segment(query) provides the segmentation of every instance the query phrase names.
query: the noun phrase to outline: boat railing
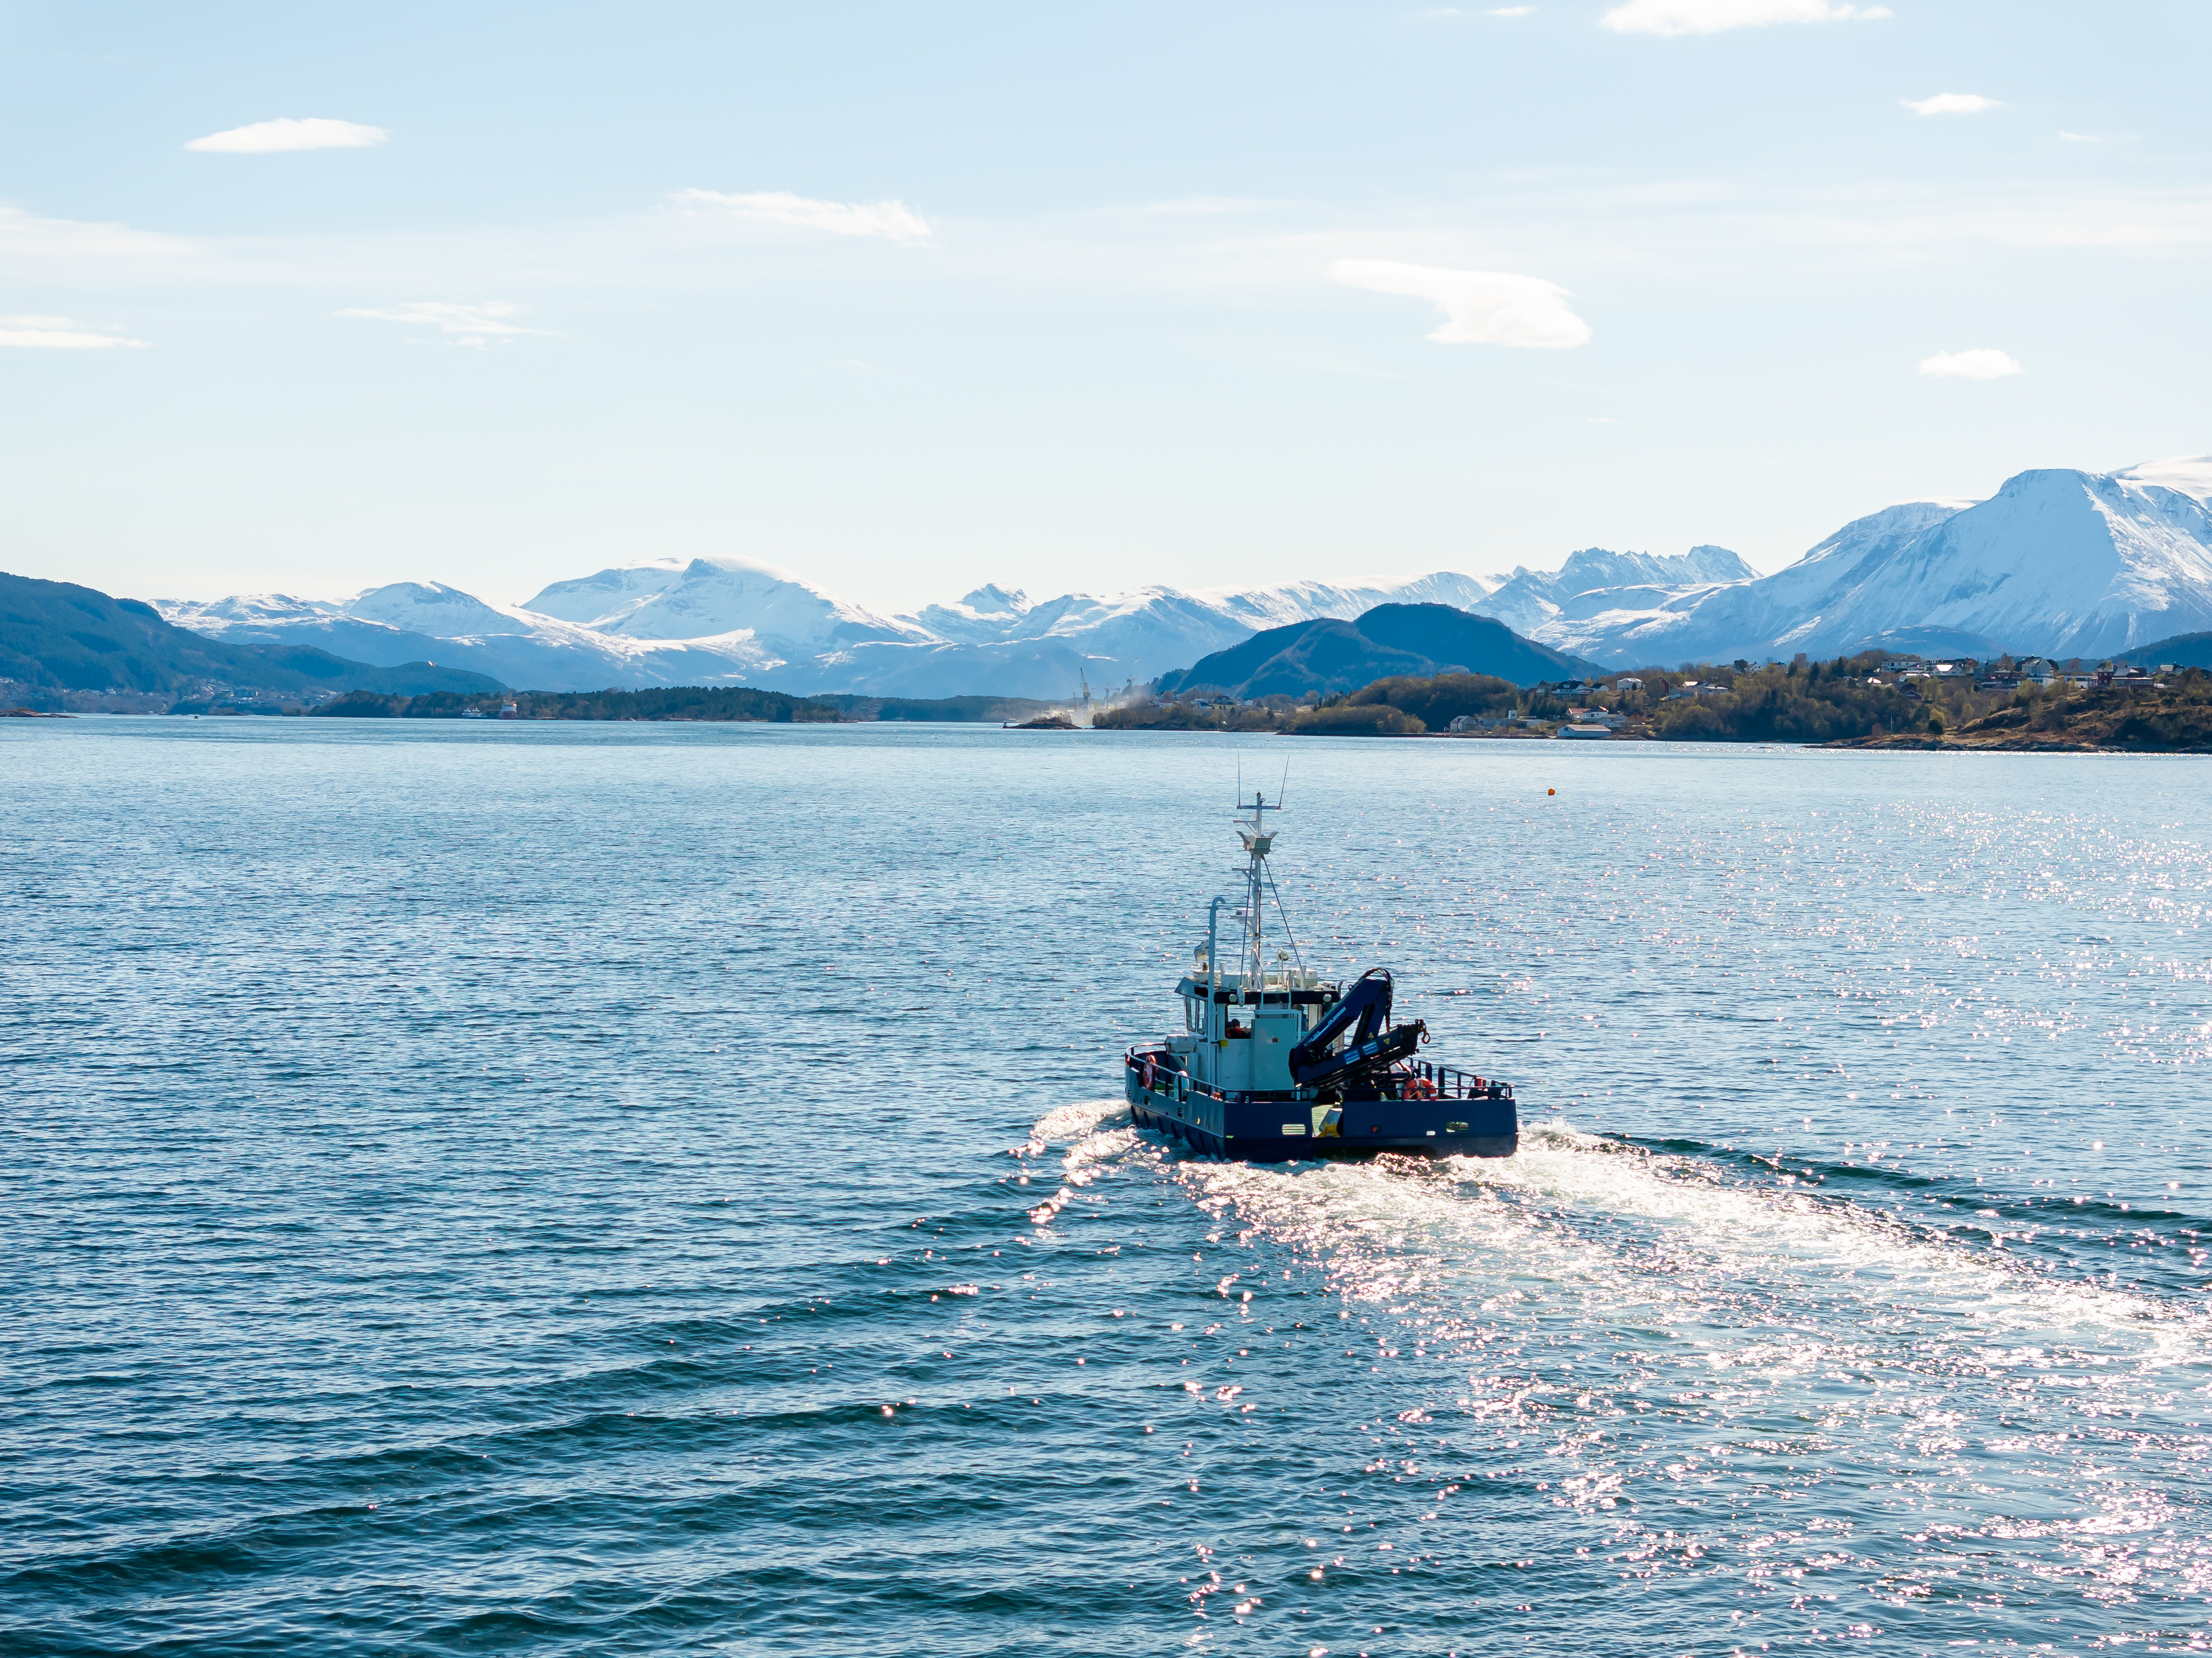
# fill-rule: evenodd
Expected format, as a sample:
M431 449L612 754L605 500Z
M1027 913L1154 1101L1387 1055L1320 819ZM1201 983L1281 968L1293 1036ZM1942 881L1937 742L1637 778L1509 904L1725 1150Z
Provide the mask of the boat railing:
M1379 1079L1385 1097L1401 1099L1423 1098L1510 1100L1513 1096L1511 1085L1455 1068L1418 1060ZM1170 1064L1162 1050L1130 1049L1127 1063L1146 1073L1150 1091L1185 1102L1197 1096L1231 1104L1246 1103L1254 1096L1248 1092L1218 1089ZM1298 1090L1296 1095L1306 1096L1310 1090Z
M1452 1067L1415 1060L1399 1078L1401 1097L1435 1097L1449 1099L1511 1099L1511 1085Z

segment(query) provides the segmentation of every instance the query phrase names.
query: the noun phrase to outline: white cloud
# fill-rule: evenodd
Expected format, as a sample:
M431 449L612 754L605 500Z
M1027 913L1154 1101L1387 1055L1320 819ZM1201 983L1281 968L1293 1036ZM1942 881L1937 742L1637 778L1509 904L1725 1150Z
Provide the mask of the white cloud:
M348 308L335 313L342 317L392 321L437 328L456 345L483 349L491 337L509 343L514 336L546 335L547 331L527 328L508 319L521 314L520 307L507 301L477 304L444 302L410 302L392 309Z
M2063 141L2079 143L2125 143L2133 141L2141 135L2131 133L2111 134L2086 134L2061 130L2057 136Z
M1531 15L1535 8L1524 5L1491 8L1487 15L1496 17L1507 18L1518 17Z
M848 203L812 199L780 191L733 194L689 188L674 193L672 199L688 211L720 213L739 218L786 225L842 235L883 237L899 241L925 241L932 239L932 228L920 215L895 198L871 203Z
M78 349L95 349L114 348L142 349L147 343L112 331L97 331L62 317L17 316L0 319L0 348Z
M205 136L186 143L185 149L193 151L234 154L258 154L374 147L385 142L389 133L378 127L330 118L279 118L250 125Z
M1918 362L1917 371L1921 375L1987 380L2023 374L2023 366L2008 354L1995 349L1980 348L1954 353L1940 352Z
M1649 33L1664 36L1711 33L1734 28L1788 22L1814 22L1888 17L1887 9L1878 5L1863 9L1828 0L1629 0L1603 15L1602 26L1617 32Z
M1905 106L1922 116L1977 113L2001 106L1998 101L1976 94L1943 93L1922 100L1900 100Z
M1328 274L1339 283L1374 292L1431 300L1444 314L1445 322L1425 337L1446 343L1489 343L1530 349L1572 348L1589 342L1592 330L1565 304L1569 291L1542 279L1513 274L1455 270L1386 261L1349 259L1333 263Z

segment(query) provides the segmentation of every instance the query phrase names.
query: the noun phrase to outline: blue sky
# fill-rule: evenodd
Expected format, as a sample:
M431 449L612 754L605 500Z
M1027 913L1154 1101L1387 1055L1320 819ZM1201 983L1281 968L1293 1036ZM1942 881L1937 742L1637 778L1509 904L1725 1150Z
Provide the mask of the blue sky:
M148 598L273 590L332 597L392 579L436 579L511 602L551 580L639 558L744 552L881 606L948 598L990 579L1043 592L1555 565L1572 549L1727 545L1771 569L1850 518L1903 498L1979 495L2032 465L2110 466L2212 448L2212 6L1636 0L1503 8L1183 3L1174 6L8 5L0 9L0 465L9 569Z

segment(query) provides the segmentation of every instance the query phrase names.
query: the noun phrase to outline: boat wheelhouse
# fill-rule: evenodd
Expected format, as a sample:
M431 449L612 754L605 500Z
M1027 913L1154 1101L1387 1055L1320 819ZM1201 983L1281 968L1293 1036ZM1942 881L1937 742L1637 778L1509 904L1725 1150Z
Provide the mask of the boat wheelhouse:
M1274 839L1267 815L1282 808L1255 792L1235 823L1247 858L1242 900L1217 896L1209 905L1206 938L1177 984L1184 1029L1160 1041L1134 1045L1125 1054L1125 1090L1136 1125L1216 1155L1259 1162L1389 1152L1506 1157L1517 1150L1517 1110L1510 1085L1418 1057L1428 1035L1424 1021L1392 1023L1393 978L1386 969L1371 969L1347 985L1326 980L1305 964L1268 865Z

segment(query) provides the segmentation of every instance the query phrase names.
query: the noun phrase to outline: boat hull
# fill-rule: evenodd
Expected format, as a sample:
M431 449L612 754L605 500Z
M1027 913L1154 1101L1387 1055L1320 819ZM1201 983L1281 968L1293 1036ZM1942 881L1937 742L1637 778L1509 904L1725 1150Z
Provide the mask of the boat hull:
M1199 1152L1241 1161L1279 1162L1364 1157L1383 1153L1430 1157L1509 1157L1517 1151L1517 1107L1512 1099L1417 1098L1348 1102L1342 1106L1336 1135L1285 1134L1283 1129L1312 1113L1309 1102L1279 1099L1224 1099L1177 1092L1171 1078L1154 1077L1169 1084L1166 1089L1147 1087L1140 1064L1125 1067L1125 1091L1135 1127L1177 1141Z

